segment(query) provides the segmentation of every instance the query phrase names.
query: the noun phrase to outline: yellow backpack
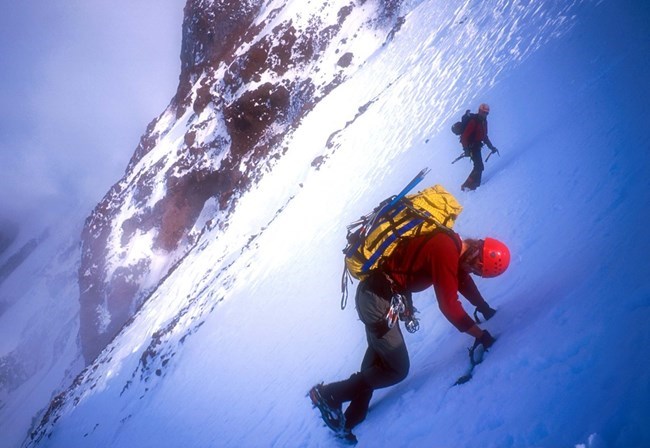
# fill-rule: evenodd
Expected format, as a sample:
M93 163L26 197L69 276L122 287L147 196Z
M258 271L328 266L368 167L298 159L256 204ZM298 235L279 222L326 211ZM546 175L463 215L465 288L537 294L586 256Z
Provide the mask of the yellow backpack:
M401 193L385 200L371 212L348 226L347 245L343 251L345 255L345 264L342 282L342 296L341 307L345 308L347 300L347 284L351 277L360 280L367 278L371 273L381 267L382 261L390 256L400 241L408 238L441 230L450 230L463 207L442 185L435 185L412 195L406 195L424 176L429 171L425 169L409 183Z

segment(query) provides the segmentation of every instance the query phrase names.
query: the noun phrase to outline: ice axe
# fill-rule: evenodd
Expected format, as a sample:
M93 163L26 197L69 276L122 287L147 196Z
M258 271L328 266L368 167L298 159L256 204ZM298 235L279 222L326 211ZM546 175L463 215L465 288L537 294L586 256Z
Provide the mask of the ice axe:
M463 152L455 159L450 163L453 164L462 159L462 158L469 157L469 154Z
M487 162L491 156L492 154L497 153L500 157L500 154L497 148L493 148L490 154L486 157L485 162Z

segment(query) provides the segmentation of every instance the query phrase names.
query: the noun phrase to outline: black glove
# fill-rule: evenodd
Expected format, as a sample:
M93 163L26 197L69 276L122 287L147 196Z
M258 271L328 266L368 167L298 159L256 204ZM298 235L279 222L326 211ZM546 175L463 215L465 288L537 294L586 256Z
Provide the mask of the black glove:
M482 314L485 321L489 320L491 318L496 314L496 310L487 305L487 307L480 309L477 307L474 312L474 320L478 323L482 323L478 316L478 311Z
M488 306L487 310L481 311L486 321L493 317L496 313L496 310Z
M465 157L471 157L471 152L469 147L465 147L464 149L463 147L463 150Z
M494 344L495 340L492 336L487 330L483 330L481 337L475 339L474 345L474 349L475 348L480 345L482 345L484 350L488 349Z
M482 335L475 339L474 345L469 349L469 356L471 364L475 366L481 363L483 359L484 352L490 347L494 344L495 340L487 330L483 330Z
M475 322L478 323L482 323L478 316L478 312L481 312L485 321L489 320L492 316L493 317L496 312L496 310L491 308L489 305L486 308L480 309L477 307L473 313Z

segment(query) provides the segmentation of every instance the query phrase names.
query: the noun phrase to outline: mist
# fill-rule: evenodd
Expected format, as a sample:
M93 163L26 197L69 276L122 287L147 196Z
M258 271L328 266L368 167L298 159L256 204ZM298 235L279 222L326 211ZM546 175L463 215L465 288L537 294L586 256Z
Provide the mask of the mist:
M0 20L0 98L4 106L0 114L0 151L2 159L0 166L0 230L19 225L22 233L29 233L72 214L83 218L122 175L148 123L164 110L174 93L180 71L180 44L184 1L157 2L153 0L100 0L91 2L79 1L5 2Z

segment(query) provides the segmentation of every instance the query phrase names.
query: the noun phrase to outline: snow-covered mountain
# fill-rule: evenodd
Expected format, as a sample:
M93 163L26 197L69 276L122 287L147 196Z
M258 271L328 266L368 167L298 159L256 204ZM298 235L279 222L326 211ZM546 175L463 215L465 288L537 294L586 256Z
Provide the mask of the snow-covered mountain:
M269 171L287 150L288 140L305 115L330 92L349 77L396 32L400 25L399 2L320 3L314 2L213 1L193 0L186 3L181 56L182 66L178 91L166 111L150 124L127 168L124 178L113 186L88 219L83 232L83 254L80 271L81 305L81 341L86 362L91 362L149 296L169 270L191 249L206 226L224 228L241 195Z
M648 7L633 1L344 1L263 1L188 0L185 10L180 85L168 108L148 127L126 171L86 220L80 245L50 236L48 253L58 253L60 273L37 271L39 279L59 278L53 298L77 285L69 273L78 267L79 302L45 308L71 323L41 331L43 340L59 328L61 342L39 349L42 366L9 387L1 427L8 447L19 443L40 396L58 389L49 406L36 416L25 446L328 446L336 444L303 395L314 382L341 379L357 370L365 348L363 330L352 307L339 311L344 226L396 191L425 165L433 169L424 182L445 184L465 208L455 227L463 236L495 236L509 243L514 257L509 272L494 280L480 280L479 287L499 313L486 325L499 339L468 385L449 387L466 366L467 336L457 332L439 313L432 290L416 295L422 330L406 337L411 356L411 373L403 383L375 394L368 419L357 430L361 446L643 446L650 445L648 333L645 327L650 305L646 235L649 120L645 114L649 65L638 56L649 52ZM490 134L502 154L487 162L484 185L471 194L458 189L471 168L462 162L449 164L461 149L448 128L459 114L483 101L491 103ZM0 318L13 317L14 354L29 333L34 346L40 336L16 315L34 316L35 303L19 307L14 300ZM81 368L78 350L69 335L76 328L87 366L65 390L58 387ZM34 256L30 255L5 278L17 286ZM1 254L4 261L17 252L17 242ZM43 381L44 370L56 376L54 381ZM27 285L32 294L47 288Z

